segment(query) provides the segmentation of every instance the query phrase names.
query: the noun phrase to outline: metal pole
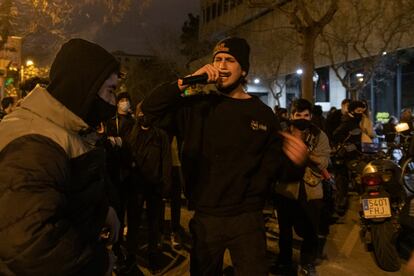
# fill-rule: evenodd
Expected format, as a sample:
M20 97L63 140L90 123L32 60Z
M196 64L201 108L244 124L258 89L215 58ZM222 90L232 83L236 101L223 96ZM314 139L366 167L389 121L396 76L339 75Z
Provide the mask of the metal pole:
M401 64L398 64L397 67L397 79L396 83L397 85L396 89L397 105L397 109L398 110L394 111L394 117L395 115L398 119L402 108L402 100L401 102L402 94L402 68Z

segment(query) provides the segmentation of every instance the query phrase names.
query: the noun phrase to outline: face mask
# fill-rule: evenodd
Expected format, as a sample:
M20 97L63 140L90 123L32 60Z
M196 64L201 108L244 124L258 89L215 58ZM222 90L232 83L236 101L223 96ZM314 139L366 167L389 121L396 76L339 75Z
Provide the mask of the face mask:
M123 102L119 102L118 105L118 110L122 112L126 113L128 112L130 108L130 104L129 101L125 101Z
M354 118L358 120L361 120L363 115L362 113L351 113Z
M138 116L137 119L137 121L140 126L147 127L151 124L150 123L146 116L144 115L140 116Z
M101 97L97 96L92 103L91 107L85 120L85 121L89 126L94 128L98 126L101 122L104 122L108 120L113 116L115 115L116 111L116 106L112 105L108 103L104 100Z
M312 123L308 120L304 119L295 119L297 120L292 120L291 123L293 126L301 131L303 131L309 128L310 128L311 124Z

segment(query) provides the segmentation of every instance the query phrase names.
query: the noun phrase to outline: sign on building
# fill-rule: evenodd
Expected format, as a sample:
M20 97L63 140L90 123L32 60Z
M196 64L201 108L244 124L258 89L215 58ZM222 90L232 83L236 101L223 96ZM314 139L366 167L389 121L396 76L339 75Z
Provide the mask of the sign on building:
M11 62L9 66L20 68L21 64L22 41L21 37L14 36L10 36L2 49L0 49L0 60L8 60Z

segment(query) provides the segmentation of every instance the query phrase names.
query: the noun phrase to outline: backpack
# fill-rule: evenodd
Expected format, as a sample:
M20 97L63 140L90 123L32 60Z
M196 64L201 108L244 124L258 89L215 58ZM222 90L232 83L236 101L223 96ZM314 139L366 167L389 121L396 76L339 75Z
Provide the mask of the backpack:
M152 127L147 130L142 130L139 124L136 124L131 132L129 139L131 146L131 150L136 171L140 177L141 177L147 182L154 184L166 184L165 173L166 173L165 164L171 163L170 157L171 159L168 134L162 130L155 127Z

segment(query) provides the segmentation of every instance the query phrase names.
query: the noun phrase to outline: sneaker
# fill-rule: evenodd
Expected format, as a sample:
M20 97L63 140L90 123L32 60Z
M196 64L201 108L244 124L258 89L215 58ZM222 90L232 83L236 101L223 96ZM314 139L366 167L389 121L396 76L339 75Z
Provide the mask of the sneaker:
M173 232L170 237L171 245L173 248L173 249L177 250L181 250L182 248L182 242L180 236L177 232Z
M306 264L301 266L299 273L300 276L318 276L316 269L314 264Z

